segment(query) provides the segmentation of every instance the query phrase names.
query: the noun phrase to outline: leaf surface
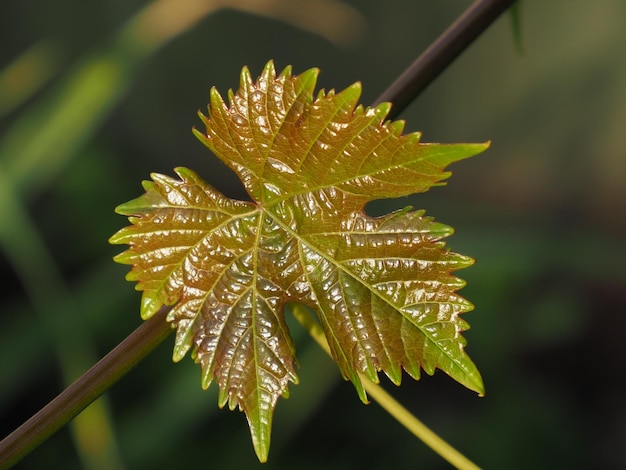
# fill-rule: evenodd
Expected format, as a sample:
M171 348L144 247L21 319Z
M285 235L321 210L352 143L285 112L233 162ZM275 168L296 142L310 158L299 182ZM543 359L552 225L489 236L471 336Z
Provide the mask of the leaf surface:
M410 208L373 218L364 213L365 203L375 199L399 197L426 190L448 178L447 164L482 152L489 144L423 144L418 133L402 135L404 123L385 121L390 104L367 108L358 105L361 89L358 83L338 93L321 91L313 98L318 72L315 68L295 76L289 67L277 75L271 61L256 82L244 67L238 92L228 94L228 103L212 88L208 115L199 115L206 129L193 133L240 178L253 202L235 201L222 195L189 169L176 168L177 178L156 174L144 185L145 195L116 208L132 222L109 241L130 247L114 259L133 266L127 277L143 292L140 315L146 320L163 305L175 305L167 318L176 329L174 360L180 360L190 349L202 369L202 384L206 389L214 379L219 386L219 406L238 407L246 413L256 453L262 462L267 459L273 413L278 397L288 395L288 382L297 383L295 351L283 314L287 302L299 302L312 308L317 314L343 377L352 381L362 401L368 401L359 374L377 383L379 370L399 385L403 369L417 380L422 370L432 375L437 367L471 390L483 394L483 383L477 368L465 352L462 333L469 325L458 316L474 307L456 292L465 284L451 272L471 265L474 260L446 249L443 241L453 230Z

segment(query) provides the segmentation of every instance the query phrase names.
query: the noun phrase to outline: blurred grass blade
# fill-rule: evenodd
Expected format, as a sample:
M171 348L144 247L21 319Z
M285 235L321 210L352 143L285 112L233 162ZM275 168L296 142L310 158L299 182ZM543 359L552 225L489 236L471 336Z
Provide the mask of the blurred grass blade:
M160 47L193 25L205 15L217 8L213 1L195 2L194 9L189 2L184 2L187 8L182 8L179 3L168 0L159 0L149 5L132 18L102 50L93 52L82 59L69 70L64 80L44 98L26 110L5 133L0 144L0 161L19 194L31 192L46 186L49 180L73 158L77 151L94 133L131 86L136 69Z
M28 49L10 64L0 71L0 117L5 116L17 108L43 87L58 71L60 67L60 51L58 45L49 40L39 42Z
M75 66L63 84L46 99L35 104L33 109L18 118L0 143L0 161L6 170L7 178L11 180L19 194L43 187L56 172L68 163L77 150L94 132L125 90L128 82L128 66L109 53L84 60Z

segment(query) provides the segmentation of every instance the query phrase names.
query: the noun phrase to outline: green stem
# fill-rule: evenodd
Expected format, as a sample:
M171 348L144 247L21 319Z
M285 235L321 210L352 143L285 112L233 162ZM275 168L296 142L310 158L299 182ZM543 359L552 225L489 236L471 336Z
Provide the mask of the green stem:
M171 307L164 307L151 318L144 322L115 348L43 408L8 436L0 442L0 469L8 469L68 422L115 383L137 364L172 332L171 325L165 319Z
M392 102L393 106L388 118L392 119L396 117L451 63L505 11L517 0L479 0L474 3L391 84L379 97L374 103L374 105L384 102Z
M456 468L464 470L475 470L480 468L441 438L413 415L390 395L379 385L374 383L359 373L362 382L365 389L375 401L409 431L444 459ZM310 313L307 308L299 304L293 304L292 313L296 319L309 333L328 355L332 357L328 343L321 327Z
M378 384L373 383L366 378L362 376L363 384L364 388L379 405L384 409L415 436L422 441L435 452L450 463L456 468L466 470L476 470L480 468L439 436L412 414L398 402Z

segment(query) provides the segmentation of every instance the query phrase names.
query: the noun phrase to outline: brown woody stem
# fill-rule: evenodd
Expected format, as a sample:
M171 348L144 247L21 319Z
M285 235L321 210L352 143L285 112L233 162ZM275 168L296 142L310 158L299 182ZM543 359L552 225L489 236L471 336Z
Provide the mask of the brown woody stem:
M374 105L384 102L392 102L393 106L388 118L393 119L399 115L440 73L505 11L517 0L477 0L433 43L376 99Z
M166 321L166 317L171 307L164 307L151 318L143 323L117 346L43 408L0 442L0 469L8 469L72 419L97 398L110 388L133 367L137 364L172 332L171 324Z

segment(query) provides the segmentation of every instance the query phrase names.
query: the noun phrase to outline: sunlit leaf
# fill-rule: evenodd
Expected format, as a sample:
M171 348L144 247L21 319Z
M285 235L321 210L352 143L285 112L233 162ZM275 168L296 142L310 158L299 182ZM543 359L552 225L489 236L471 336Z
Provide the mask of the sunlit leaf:
M255 83L244 67L238 92L228 94L228 104L213 88L207 116L200 116L206 128L194 134L240 177L253 202L236 201L223 196L189 169L176 168L177 178L155 174L144 185L146 194L117 208L118 213L129 216L132 225L119 231L110 241L131 246L115 260L133 266L128 276L143 293L141 315L147 319L163 305L175 305L168 318L177 329L173 359L180 360L190 349L202 368L202 385L207 388L214 379L219 386L219 406L239 407L247 416L255 449L261 462L267 459L273 413L278 397L287 395L289 382L297 382L294 347L283 314L287 302L299 302L314 309L342 374L354 384L361 399L367 401L359 373L377 383L379 370L399 385L403 369L416 379L439 368L470 389L483 394L483 383L477 368L464 351L465 342L461 334L469 326L458 316L474 307L456 293L465 283L450 273L473 264L471 258L448 251L443 241L453 230L410 208L375 218L365 214L364 205L374 199L398 197L428 190L450 176L444 169L448 164L484 151L488 144L422 144L418 133L402 135L404 123L385 121L390 104L367 108L357 105L361 90L358 83L339 93L321 91L313 98L318 72L315 68L294 77L289 67L277 76L271 61Z

